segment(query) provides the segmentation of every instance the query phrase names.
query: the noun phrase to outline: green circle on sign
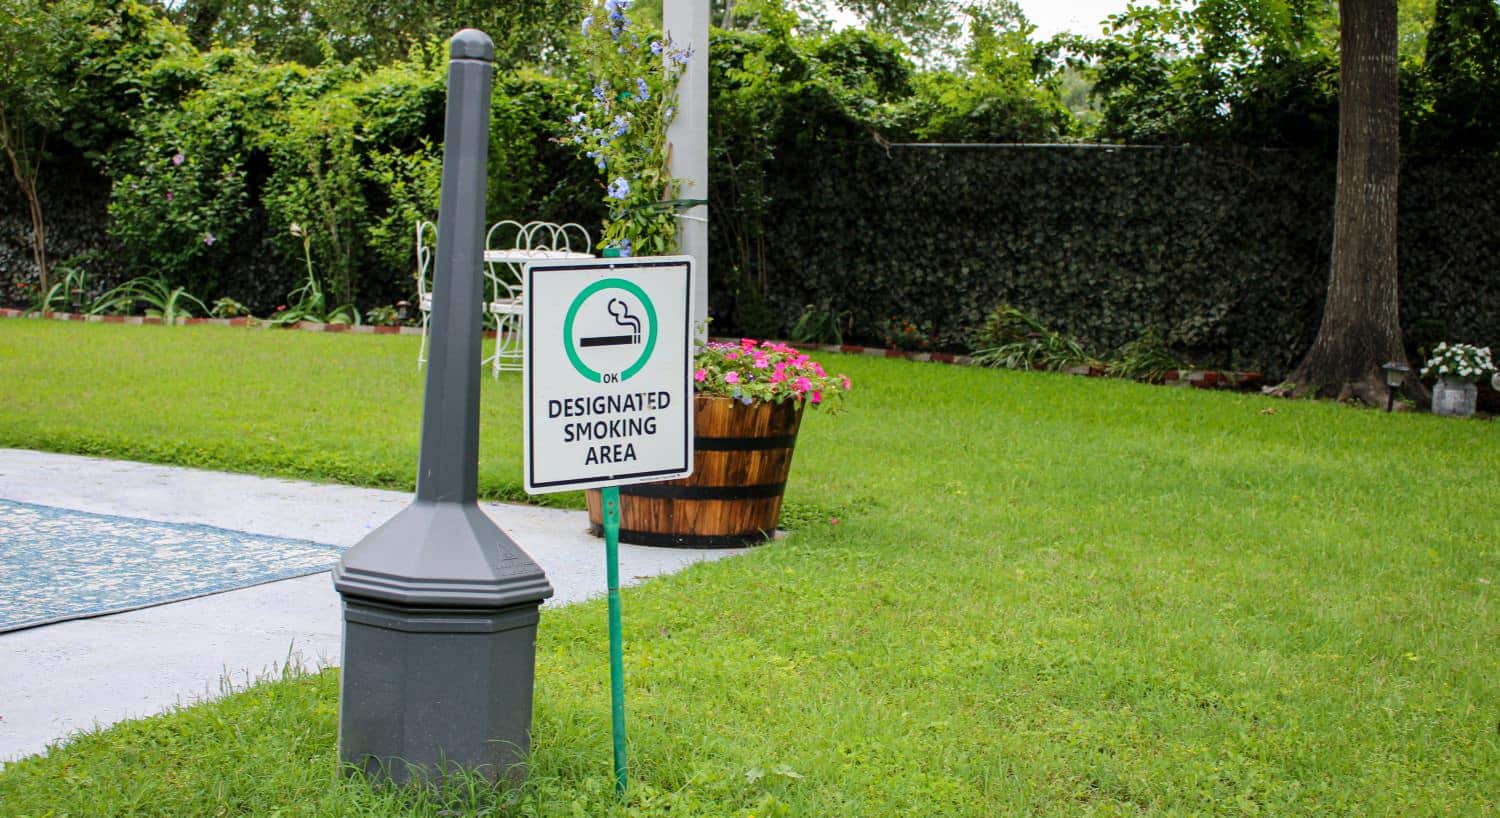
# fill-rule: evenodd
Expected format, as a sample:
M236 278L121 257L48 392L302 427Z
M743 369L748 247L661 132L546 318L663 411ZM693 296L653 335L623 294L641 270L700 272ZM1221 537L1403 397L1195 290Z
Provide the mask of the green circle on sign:
M592 382L603 382L602 374L588 366L580 357L573 339L573 328L575 319L584 301L601 290L612 288L622 289L638 298L645 309L650 326L642 352L635 362L620 373L620 382L627 380L640 371L648 361L653 351L657 336L657 318L652 301L638 285L625 279L612 278L598 281L588 286L577 295L567 311L563 328L564 344L569 360L578 373Z

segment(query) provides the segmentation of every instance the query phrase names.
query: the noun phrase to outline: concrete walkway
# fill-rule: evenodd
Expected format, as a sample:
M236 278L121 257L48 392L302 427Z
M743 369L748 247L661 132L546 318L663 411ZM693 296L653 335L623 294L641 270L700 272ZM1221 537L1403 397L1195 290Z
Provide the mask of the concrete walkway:
M0 634L0 762L43 751L48 744L83 729L147 715L220 694L226 679L241 687L290 659L310 668L339 662L341 627L340 604L327 572L113 615ZM411 502L410 494L0 448L0 498L90 512L170 522L207 524L241 531L349 546ZM603 541L588 535L585 513L488 502L483 510L543 567L556 591L546 608L604 594L606 587ZM679 570L694 562L721 558L738 551L661 549L621 545L621 575L627 583Z

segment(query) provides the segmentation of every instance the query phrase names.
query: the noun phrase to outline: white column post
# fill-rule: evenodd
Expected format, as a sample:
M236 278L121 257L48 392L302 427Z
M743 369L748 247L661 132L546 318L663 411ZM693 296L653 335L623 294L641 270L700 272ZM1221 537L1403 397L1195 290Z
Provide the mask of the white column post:
M706 200L708 196L708 72L710 0L664 0L663 17L665 31L677 48L689 48L692 56L680 80L676 115L668 125L667 139L671 149L671 175L686 181L683 189L678 194L680 198ZM708 316L708 206L698 205L679 215L677 234L680 252L694 258L694 292L693 319L695 323L706 321Z

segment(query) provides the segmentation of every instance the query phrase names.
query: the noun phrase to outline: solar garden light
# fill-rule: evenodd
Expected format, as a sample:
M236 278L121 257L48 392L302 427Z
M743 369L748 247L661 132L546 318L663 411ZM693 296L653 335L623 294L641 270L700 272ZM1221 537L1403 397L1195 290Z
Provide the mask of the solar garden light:
M333 583L343 600L344 628L339 724L339 758L379 781L432 781L460 769L520 780L529 746L539 605L554 592L539 566L481 511L477 503L477 485L482 313L482 263L489 114L494 48L489 36L467 28L451 40L440 211L429 357L415 501L348 551L333 571Z
M82 312L83 290L81 287L73 287L70 292L70 311L75 314Z
M397 319L399 323L404 324L408 319L410 304L407 300L401 300L396 303L397 313Z
M1398 362L1388 362L1382 365L1385 382L1388 388L1388 397L1387 412L1392 412L1395 394L1402 386L1411 369L1406 364Z

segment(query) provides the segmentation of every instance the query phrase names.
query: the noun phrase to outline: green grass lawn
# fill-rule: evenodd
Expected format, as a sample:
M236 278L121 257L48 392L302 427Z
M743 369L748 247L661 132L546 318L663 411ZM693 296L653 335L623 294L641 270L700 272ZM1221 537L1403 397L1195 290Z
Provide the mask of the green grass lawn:
M611 805L605 611L602 601L546 611L541 622L531 782L506 798L480 788L434 796L374 791L336 777L336 671L270 682L220 701L92 734L0 772L0 815L493 815L980 816L1011 815L1497 815L1500 780L1500 425L1089 379L828 355L856 384L846 414L805 421L788 490L794 536L740 557L649 582L624 594L632 791L624 808ZM127 327L0 320L0 444L408 488L414 475L421 381L414 367L415 339L185 327ZM519 381L485 382L481 479L486 496L520 496Z

